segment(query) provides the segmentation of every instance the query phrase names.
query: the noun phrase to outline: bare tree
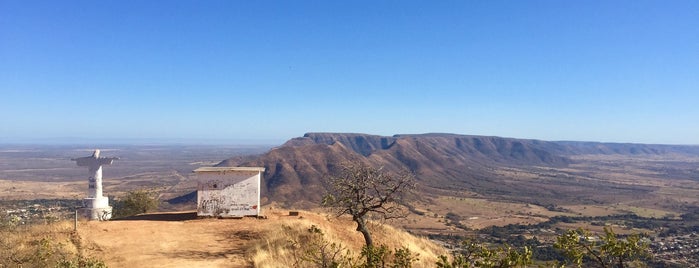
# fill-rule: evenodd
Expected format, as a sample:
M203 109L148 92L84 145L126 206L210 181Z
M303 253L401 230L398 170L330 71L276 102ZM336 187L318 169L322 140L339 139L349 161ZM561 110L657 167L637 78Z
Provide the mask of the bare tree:
M405 194L413 190L415 186L415 181L413 175L406 171L399 174L391 174L376 168L361 164L344 164L338 176L334 176L329 179L330 189L323 199L323 206L331 208L337 216L350 215L357 224L357 230L363 234L367 248L372 248L373 242L366 221L368 214L374 214L384 219L403 218L407 216L407 211L400 204Z

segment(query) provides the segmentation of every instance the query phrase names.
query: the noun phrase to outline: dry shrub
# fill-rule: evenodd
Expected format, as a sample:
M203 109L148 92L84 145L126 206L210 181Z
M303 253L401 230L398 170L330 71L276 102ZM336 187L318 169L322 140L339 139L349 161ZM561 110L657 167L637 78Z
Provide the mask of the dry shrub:
M361 233L356 231L356 225L351 219L330 217L324 215L307 212L302 212L303 217L282 219L253 246L249 250L249 256L255 267L332 267L332 260L344 267L351 267L361 262L361 254L364 241ZM406 232L384 224L373 222L370 226L373 235L375 235L377 244L384 245L391 251L406 249L418 260L412 263L412 267L433 267L437 261L439 256L449 254L446 250L425 238L416 237ZM323 260L330 261L323 264Z
M418 261L414 262L412 267L434 267L439 255L446 255L450 253L444 248L426 238L413 235L405 231L386 224L382 224L374 222L369 227L376 240L390 249L398 249L405 248L409 249L412 254L417 255Z
M280 219L275 227L272 228L250 249L251 257L255 267L303 267L302 262L303 255L311 248L301 248L305 246L312 246L308 243L315 243L315 246L326 246L330 247L331 242L340 241L337 236L330 222L322 218L304 212L304 217L298 218L294 218ZM346 247L346 243L335 243L336 247ZM320 230L322 235L315 233L311 230ZM318 240L323 240L330 243L326 244Z
M73 224L69 221L63 221L45 224L28 225L18 225L11 222L5 222L0 228L0 267L106 267L103 262L97 259L82 255L80 251L80 240L73 231Z

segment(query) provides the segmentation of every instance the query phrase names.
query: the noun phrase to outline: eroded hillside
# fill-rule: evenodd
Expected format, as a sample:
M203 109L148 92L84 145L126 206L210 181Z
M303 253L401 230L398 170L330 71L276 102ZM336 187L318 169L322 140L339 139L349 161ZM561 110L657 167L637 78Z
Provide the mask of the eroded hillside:
M555 142L495 137L446 134L432 134L383 136L359 134L325 133L309 133L293 139L252 160L237 158L226 160L219 164L223 166L263 166L267 168L263 192L270 202L277 202L291 206L312 207L317 205L326 186L325 179L333 174L338 166L347 162L360 162L390 171L408 170L415 173L422 193L434 195L465 196L475 195L486 198L501 199L532 203L548 206L572 203L583 204L597 204L631 200L641 195L655 198L659 189L657 180L662 180L665 175L657 171L649 172L641 171L651 167L644 164L653 159L670 157L691 161L699 156L699 149L695 146L682 146L577 142ZM692 172L690 167L678 162L667 161L669 177L682 180L699 181L699 172ZM627 169L621 170L614 168L604 161L611 157L634 160L623 162ZM636 181L616 179L635 172ZM683 176L678 176L677 168L690 168Z

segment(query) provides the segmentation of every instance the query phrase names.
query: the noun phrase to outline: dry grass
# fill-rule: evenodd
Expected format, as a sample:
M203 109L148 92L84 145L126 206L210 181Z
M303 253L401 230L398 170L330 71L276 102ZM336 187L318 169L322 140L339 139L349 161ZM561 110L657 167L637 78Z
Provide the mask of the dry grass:
M385 241L385 244L391 249L404 247L416 254L420 260L416 265L416 267L433 267L437 261L438 256L443 255L449 255L447 250L426 238L415 236L403 230L397 229L389 225L384 224L374 227L379 230L372 230L378 241Z
M362 235L354 229L356 225L350 220L345 218L333 218L325 215L308 212L303 212L301 217L281 219L256 243L248 250L255 267L303 267L310 263L297 263L298 259L294 256L300 254L299 250L292 247L290 241L298 240L300 235L306 234L313 225L323 232L322 238L328 246L334 243L343 249L338 252L357 261L364 242ZM413 267L434 267L439 255L447 255L448 251L425 238L417 237L388 225L372 222L370 229L376 245L385 245L391 250L403 248L409 249L419 259Z
M462 217L461 224L473 229L479 229L490 226L502 226L510 224L536 224L545 221L550 217L560 215L568 215L565 213L550 211L543 207L531 204L497 201L479 198L438 197L434 201L434 205L429 209L441 217L449 213L454 213Z
M292 267L295 262L289 241L298 238L298 234L307 234L310 227L315 226L324 233L323 238L332 243L342 244L356 261L364 242L361 234L355 230L355 224L348 219L339 219L320 213L300 211L300 216L288 216L288 210L264 209L267 219L246 218L240 219L198 219L194 218L180 219L180 213L160 213L138 219L100 222L94 221L79 221L77 234L73 234L71 221L31 227L12 236L0 236L5 249L11 248L16 251L31 253L36 252L36 247L31 247L44 236L50 236L54 244L62 243L62 251L73 256L98 257L111 267L142 267L145 262L148 267ZM426 239L416 237L390 226L374 223L371 227L376 245L386 244L390 250L406 247L414 254L418 254L419 262L412 267L433 267L439 255L447 254L446 250ZM25 241L24 247L14 247L19 241ZM19 265L4 265L0 263L0 267L16 267ZM9 256L7 252L2 251L0 257ZM296 267L309 267L309 262ZM44 267L53 267L56 265L44 265Z
M73 226L71 222L67 221L53 223L27 226L4 225L0 230L0 267L55 267L62 263L75 263L80 259L84 260L92 256L86 256L81 248L82 244L81 240L77 234L73 232Z

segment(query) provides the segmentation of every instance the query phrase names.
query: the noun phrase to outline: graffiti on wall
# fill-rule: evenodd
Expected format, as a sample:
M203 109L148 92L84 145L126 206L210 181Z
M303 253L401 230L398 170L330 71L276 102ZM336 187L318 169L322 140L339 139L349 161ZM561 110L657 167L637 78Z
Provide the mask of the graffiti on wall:
M197 211L198 215L203 216L231 217L248 216L254 216L259 214L259 187L260 173L255 173L254 175L246 174L244 178L241 178L240 174L209 175L200 177L198 188L198 206Z

